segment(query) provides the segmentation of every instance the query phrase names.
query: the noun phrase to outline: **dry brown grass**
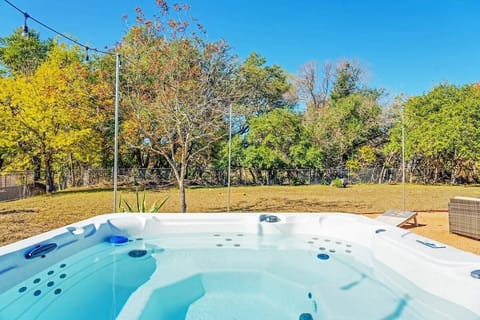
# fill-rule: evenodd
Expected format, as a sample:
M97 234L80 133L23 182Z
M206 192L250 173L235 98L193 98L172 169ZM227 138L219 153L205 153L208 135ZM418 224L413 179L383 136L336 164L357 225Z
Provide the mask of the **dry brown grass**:
M231 212L349 212L367 215L372 218L388 209L402 209L402 189L400 185L354 185L344 189L316 185L291 187L281 186L247 187L233 187L231 193ZM112 190L100 190L82 189L41 196L16 201L0 203L0 245L9 243L58 227L99 214L113 212ZM480 254L480 241L448 233L448 199L454 196L469 196L480 197L480 187L407 185L406 209L419 212L419 227L412 228L411 231L458 248ZM227 188L194 188L187 190L188 212L226 212ZM147 192L147 203L170 197L162 211L169 212L177 212L179 207L178 191L174 189ZM122 191L122 197L132 202L134 198L134 192Z

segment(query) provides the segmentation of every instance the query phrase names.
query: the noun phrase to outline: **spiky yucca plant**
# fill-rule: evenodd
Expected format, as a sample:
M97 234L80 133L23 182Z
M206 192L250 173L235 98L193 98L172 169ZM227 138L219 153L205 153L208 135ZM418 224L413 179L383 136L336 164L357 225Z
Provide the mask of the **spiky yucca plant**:
M168 197L163 200L157 204L158 201L155 201L149 209L147 209L146 197L146 193L147 192L143 191L143 195L141 201L140 199L138 190L137 189L135 194L136 198L136 203L131 205L123 198L123 202L120 194L119 202L118 206L119 212L129 212L152 213L158 213L164 205L168 199Z

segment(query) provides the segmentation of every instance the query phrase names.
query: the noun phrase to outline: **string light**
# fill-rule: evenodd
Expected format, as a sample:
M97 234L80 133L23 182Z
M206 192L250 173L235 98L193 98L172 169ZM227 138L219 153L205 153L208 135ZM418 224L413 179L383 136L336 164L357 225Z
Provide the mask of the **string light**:
M99 50L95 48L91 48L88 46L60 32L46 24L28 14L27 12L22 10L18 7L8 0L3 1L13 8L18 11L24 15L24 23L22 31L22 36L28 36L29 29L27 23L28 18L33 21L54 33L63 38L68 40L85 49L87 54L86 55L86 60L89 61L88 49L98 53L112 55L116 55L116 53L112 52Z
M22 32L22 36L27 37L28 37L29 29L28 30L27 20L29 17L28 13L24 12L24 23Z

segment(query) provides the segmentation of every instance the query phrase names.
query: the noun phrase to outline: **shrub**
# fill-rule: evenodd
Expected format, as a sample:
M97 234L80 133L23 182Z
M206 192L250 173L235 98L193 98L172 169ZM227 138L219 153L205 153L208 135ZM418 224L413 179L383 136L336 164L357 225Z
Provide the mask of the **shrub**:
M346 180L342 178L336 178L331 182L331 186L338 188L345 188L347 183L346 184Z
M119 203L118 207L120 212L127 212L154 213L158 213L164 205L168 199L168 197L166 198L158 204L156 200L149 209L147 209L146 198L146 193L144 190L143 193L142 200L140 201L139 193L136 189L136 203L133 205L129 204L126 200L122 200L120 195Z

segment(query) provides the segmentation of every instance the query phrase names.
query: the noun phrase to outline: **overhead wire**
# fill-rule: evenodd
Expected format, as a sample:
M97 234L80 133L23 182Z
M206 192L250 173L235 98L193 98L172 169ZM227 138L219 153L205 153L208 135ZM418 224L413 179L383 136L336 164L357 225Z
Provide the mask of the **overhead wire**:
M107 51L96 49L98 48L91 47L59 31L43 22L32 16L25 11L21 9L10 1L8 0L2 0L7 4L19 12L24 16L24 23L23 30L29 30L26 24L28 19L30 19L38 24L54 33L63 38L85 49L85 59L87 62L90 61L89 50L98 53L106 55L114 56L118 55L121 59L120 66L124 60L125 61L132 65L137 65L129 59L123 55L119 56L121 55L117 52L111 51Z
M85 59L88 63L90 60L89 51L91 51L105 55L116 56L118 55L121 61L126 61L130 64L135 64L129 59L115 51L107 51L98 49L85 44L79 41L74 39L74 38L63 33L50 26L36 18L27 13L28 12L21 9L9 0L2 0L14 9L19 12L24 16L24 21L23 32L28 31L27 20L30 19L38 24L54 33L59 36L85 49Z
M27 30L28 32L27 20L30 19L38 24L54 33L63 38L68 40L85 49L86 51L86 60L89 61L88 51L90 50L98 53L110 55L116 55L116 53L97 49L98 48L91 47L78 41L71 37L61 32L32 16L25 11L21 9L10 1L8 0L3 1L19 12L24 16L24 31Z

